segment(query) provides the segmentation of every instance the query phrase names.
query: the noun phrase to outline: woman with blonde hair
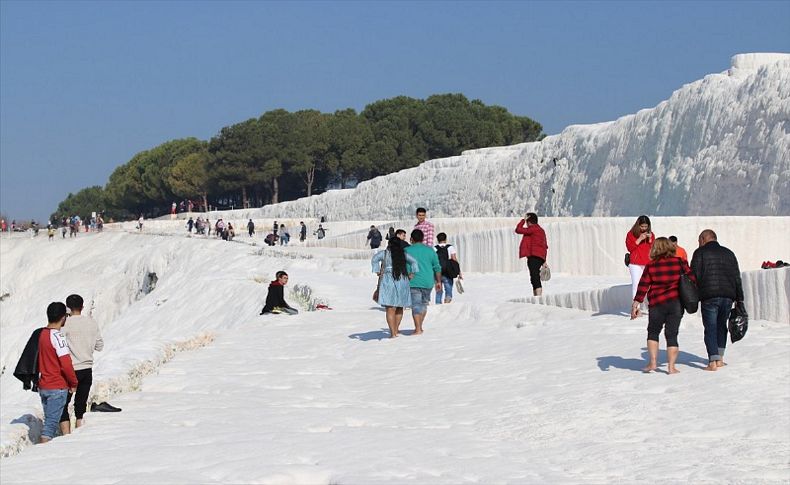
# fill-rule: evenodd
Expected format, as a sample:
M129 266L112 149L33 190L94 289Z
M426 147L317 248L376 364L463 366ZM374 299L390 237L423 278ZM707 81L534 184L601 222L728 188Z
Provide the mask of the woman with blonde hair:
M692 282L696 280L688 264L675 254L675 248L668 238L660 237L653 244L649 255L651 260L646 266L641 276L631 310L631 320L640 316L640 304L647 295L649 307L647 334L648 365L642 370L647 373L657 369L658 337L663 326L667 344L668 374L678 373L675 364L679 351L677 336L683 312L679 294L679 282L682 275L688 275Z
M652 232L651 222L648 216L640 215L626 236L625 242L629 257L628 267L631 276L632 288L632 297L636 295L638 285L641 277L646 265L650 262L650 251L655 238Z

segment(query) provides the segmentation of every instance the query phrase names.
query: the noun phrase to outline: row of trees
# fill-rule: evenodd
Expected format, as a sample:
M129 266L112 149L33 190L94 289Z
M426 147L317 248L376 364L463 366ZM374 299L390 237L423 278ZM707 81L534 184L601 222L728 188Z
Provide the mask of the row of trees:
M415 166L426 160L456 155L467 149L505 145L538 140L544 136L541 125L530 118L512 115L503 107L487 106L478 100L471 101L461 94L443 94L422 100L403 96L371 103L361 113L348 109L329 114L313 110L290 112L280 109L267 112L261 116L223 128L209 142L191 138L173 140L139 153L112 173L105 187L95 186L86 188L62 201L53 215L76 214L84 216L95 210L104 210L109 217L124 218L139 214L158 215L168 211L172 202L186 198L195 200L201 205L250 207L308 196L335 187L345 188L364 180Z

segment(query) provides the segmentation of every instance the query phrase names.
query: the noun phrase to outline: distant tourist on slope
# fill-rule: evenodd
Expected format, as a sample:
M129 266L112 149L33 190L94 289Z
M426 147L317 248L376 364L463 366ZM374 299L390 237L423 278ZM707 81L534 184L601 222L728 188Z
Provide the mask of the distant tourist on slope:
M307 231L307 227L303 221L300 221L300 233L299 238L300 242L304 242L306 239Z
M688 263L688 258L686 250L678 245L678 241L676 236L673 235L668 238L672 244L675 249L675 254L682 259Z
M547 255L547 240L545 232L542 227L538 224L538 217L535 213L531 212L526 214L525 218L519 221L515 229L515 233L522 234L522 238L519 249L519 258L527 258L527 266L529 271L531 284L533 288L533 296L542 296L542 283L540 277L540 269L546 263Z
M375 225L371 225L367 237L367 241L371 249L376 249L380 247L382 240L382 236L380 232Z
M388 241L393 238L395 237L395 231L394 227L391 226L388 231L386 238Z
M187 222L187 228L189 233L191 234L195 223L193 217L190 216L189 220Z
M737 259L732 251L718 243L716 233L709 228L701 232L698 238L699 248L694 251L691 263L691 267L697 279L702 319L704 328L704 339L710 363L704 370L713 371L726 365L723 360L728 334L727 323L734 301L743 303L744 299L741 276Z
M66 304L71 313L61 332L67 341L73 366L78 382L74 399L74 412L76 419L76 427L81 427L83 423L83 417L87 408L87 401L92 383L92 375L93 355L94 351L102 351L104 346L103 338L97 323L88 315L82 315L84 300L80 295L72 294L67 297ZM70 434L71 426L68 405L72 397L71 392L67 398L60 420L60 427L62 434Z
M373 272L379 274L379 279L375 296L377 302L385 307L387 324L390 332L390 339L398 336L399 328L403 315L404 307L411 306L411 293L409 281L419 269L416 259L406 253L396 237L389 241L387 249L376 253L371 260Z
M404 250L410 255L417 260L418 268L410 282L412 315L415 326L415 334L423 334L423 322L426 317L432 289L441 290L441 268L436 252L430 247L423 244L424 236L421 230L415 228L411 233L411 245Z
M434 246L441 268L441 280L443 289L437 289L435 296L435 304L449 303L452 302L454 281L455 278L463 279L458 261L456 248L447 242L447 235L443 232L437 235L437 240L438 244Z
M413 228L421 231L423 235L423 243L430 248L434 245L434 236L435 232L434 225L426 219L427 210L421 207L416 210L417 223Z
M255 225L252 219L249 219L249 221L247 225L249 237L253 237L255 233Z
M649 217L645 215L640 215L628 233L625 240L626 247L629 254L629 262L628 266L631 277L632 287L632 297L636 295L639 282L646 265L650 262L650 251L655 238L652 232L651 223Z
M271 313L275 314L284 313L291 315L298 315L298 310L291 307L284 299L284 288L288 281L288 274L284 271L278 271L276 274L276 279L271 282L269 286L265 304L260 314L262 315Z
M225 230L225 234L224 239L228 241L232 241L234 239L235 235L235 231L231 223L228 223L226 228Z
M326 229L323 228L322 224L319 224L318 229L314 232L314 236L315 234L319 240L324 238L326 234Z
M290 239L290 235L288 231L288 228L284 225L286 224L280 224L280 245L288 245Z
M647 295L649 305L647 346L649 358L648 364L642 371L649 372L657 369L657 360L659 343L658 338L663 326L667 346L668 374L678 373L675 364L679 351L677 339L683 312L679 294L679 282L681 275L685 274L696 280L687 262L676 256L672 243L665 236L655 239L649 254L650 259L641 276L631 310L631 320L640 316L640 304Z
M142 231L143 230L144 220L144 216L141 214L138 219L138 222L137 227L138 231Z

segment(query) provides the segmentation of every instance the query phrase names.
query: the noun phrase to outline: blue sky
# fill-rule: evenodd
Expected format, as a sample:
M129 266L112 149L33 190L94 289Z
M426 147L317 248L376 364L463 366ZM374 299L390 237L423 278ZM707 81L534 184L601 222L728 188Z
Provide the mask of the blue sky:
M290 110L313 108L328 112L349 107L359 110L372 101L399 95L420 97L456 91L540 121L549 135L571 124L607 121L659 103L684 84L727 69L731 55L744 52L790 52L790 2L284 2L70 2L0 1L0 211L8 217L45 219L69 193L91 185L104 185L110 173L137 153L171 139L192 136L208 140L223 127L280 107Z

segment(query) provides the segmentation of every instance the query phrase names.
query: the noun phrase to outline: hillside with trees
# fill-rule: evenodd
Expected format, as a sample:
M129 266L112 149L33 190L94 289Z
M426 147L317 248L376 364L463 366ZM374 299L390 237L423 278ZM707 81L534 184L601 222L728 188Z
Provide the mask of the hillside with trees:
M138 215L155 216L167 213L173 201L192 200L197 208L257 207L320 193L332 188L352 187L359 182L419 165L426 160L457 155L465 150L540 140L544 136L541 124L529 118L513 115L501 106L488 106L478 100L469 100L461 94L441 94L419 99L402 96L370 103L360 114L353 109L340 110L330 114L312 110L291 112L280 109L266 112L262 116L224 127L209 141L192 138L172 140L139 153L114 170L105 186L92 186L67 196L53 214L53 221L73 213L85 218L93 211L104 211L107 218L122 219Z

